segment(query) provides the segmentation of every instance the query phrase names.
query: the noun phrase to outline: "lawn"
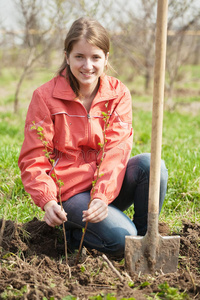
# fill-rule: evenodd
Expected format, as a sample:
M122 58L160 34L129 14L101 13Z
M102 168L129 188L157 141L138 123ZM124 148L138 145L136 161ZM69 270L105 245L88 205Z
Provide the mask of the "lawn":
M187 218L193 222L200 221L200 157L199 153L200 147L200 121L199 116L190 111L183 113L176 111L170 112L165 110L164 114L162 148L162 156L168 169L169 175L168 188L164 206L160 218L164 221L168 222L173 230L181 227L182 218ZM30 198L26 193L21 182L19 170L17 164L18 157L23 140L23 134L26 111L33 91L37 84L41 84L53 76L53 72L49 74L45 70L41 69L36 71L34 83L31 75L24 83L22 90L21 103L21 109L18 115L12 113L12 102L7 106L7 99L13 95L12 90L15 80L14 73L11 69L11 76L8 78L8 72L3 72L3 78L0 85L2 90L5 85L11 88L8 94L8 88L6 99L1 100L0 104L2 108L0 112L0 139L1 143L0 164L0 172L1 184L0 188L1 198L1 202L0 215L19 222L25 222L32 219L35 216L42 217L43 213L33 204ZM144 109L142 107L134 109L134 105L139 102L137 95L133 95L133 116L134 142L132 152L132 156L144 152L150 152L151 146L151 110L146 110L146 104L150 105L151 99L151 95L146 95L142 101ZM7 108L3 109L4 100ZM193 74L198 73L195 67ZM131 215L132 208L127 213ZM188 67L185 69L192 71ZM31 87L32 82L33 90ZM189 101L191 100L188 95Z

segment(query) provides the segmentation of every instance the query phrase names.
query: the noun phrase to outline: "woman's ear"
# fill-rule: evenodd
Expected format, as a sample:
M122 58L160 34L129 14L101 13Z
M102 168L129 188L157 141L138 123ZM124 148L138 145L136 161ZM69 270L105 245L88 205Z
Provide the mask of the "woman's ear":
M109 53L108 51L105 57L105 66L107 66L108 62Z
M69 58L66 51L64 52L66 61L69 66Z

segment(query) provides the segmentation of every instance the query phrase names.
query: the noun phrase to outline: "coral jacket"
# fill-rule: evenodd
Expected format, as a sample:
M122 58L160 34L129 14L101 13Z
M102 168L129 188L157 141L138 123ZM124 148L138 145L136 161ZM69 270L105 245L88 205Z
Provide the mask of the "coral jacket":
M26 190L31 196L35 203L43 209L44 205L50 200L54 200L58 201L58 187L54 179L51 175L52 171L52 165L45 156L43 143L38 138L37 131L32 129L33 122L42 127L45 139L48 143L48 148L55 162L54 169L57 175L58 179L62 180L64 184L61 189L61 195L62 201L65 201L74 195L84 191L92 190L92 181L96 178L97 172L97 166L100 162L102 156L99 143L103 143L103 131L105 124L102 113L105 112L109 114L109 125L106 131L106 140L104 156L100 171L101 176L96 184L94 196L109 204L117 197L121 188L127 164L130 154L132 146L132 109L130 92L120 81L113 77L103 75L100 79L100 84L99 89L92 103L89 113L76 97L73 91L65 78L61 76L57 76L34 91L33 96L27 114L24 132L25 136L18 162L21 173L22 181Z

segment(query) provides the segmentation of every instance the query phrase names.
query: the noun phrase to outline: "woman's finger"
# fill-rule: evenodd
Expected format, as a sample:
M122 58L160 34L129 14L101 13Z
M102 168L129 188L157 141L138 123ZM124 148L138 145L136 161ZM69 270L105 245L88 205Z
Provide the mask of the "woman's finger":
M44 216L44 218L43 218L47 225L52 226L50 227L55 227L56 226L51 220L50 218L49 220L49 218L46 213Z
M101 221L105 218L106 218L108 213L108 209L107 205L104 205L104 204L100 206L99 205L95 205L91 207L86 211L83 211L83 217L82 221L84 222L86 221L93 222L93 223Z
M45 219L45 221L48 225L53 227L57 225L61 225L63 221L67 221L66 214L57 203L54 205L52 205L48 207L45 211L44 221Z
M95 216L90 216L88 221L92 223L97 223L103 220L107 217L108 213L107 211L102 211L102 212Z

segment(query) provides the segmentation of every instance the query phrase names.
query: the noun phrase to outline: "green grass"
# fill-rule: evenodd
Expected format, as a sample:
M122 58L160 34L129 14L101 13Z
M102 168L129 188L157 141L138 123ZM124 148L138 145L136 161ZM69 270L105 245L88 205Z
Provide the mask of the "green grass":
M200 123L199 116L194 116L189 112L186 114L176 112L164 112L162 148L162 157L166 164L169 173L168 188L163 208L160 216L160 220L168 223L172 231L178 233L182 226L182 220L185 219L194 222L200 222ZM23 134L26 111L29 102L33 91L35 88L53 77L55 69L48 73L44 68L39 68L29 75L29 77L24 81L20 95L20 100L21 108L18 116L13 114L13 103L14 91L18 76L14 69L5 69L1 70L0 79L0 90L3 91L0 102L0 143L1 147L0 156L0 218L8 219L23 223L31 220L35 217L42 219L45 213L33 203L30 197L25 191L21 180L20 173L17 163L23 139ZM133 116L134 140L132 155L151 151L151 112L140 109L135 109ZM183 71L187 76L188 80L181 85L179 82L176 87L186 89L188 86L188 93L184 96L179 96L173 101L180 102L186 102L199 101L198 97L189 92L191 90L197 90L196 78L200 78L200 68L195 66L184 66ZM130 90L139 92L133 95L133 101L142 103L144 105L152 100L152 95L146 95L141 92L144 80L140 77L128 82ZM167 299L188 299L186 294L179 293L178 289L172 288L165 284L159 286L159 292L148 299L160 299L164 297ZM10 291L7 287L4 292L4 298L14 296L21 297L26 291L26 286L19 290ZM94 296L93 299L116 299L112 294ZM135 210L132 205L126 212L131 218ZM77 299L72 296L68 296L62 299Z
M23 115L27 108L28 104L31 99L33 91L39 86L51 79L55 76L57 69L52 66L47 73L47 69L43 67L36 68L36 69L28 74L24 80L20 90L19 99L19 107L21 108ZM14 99L17 83L18 85L19 76L21 76L22 71L21 69L17 70L13 68L7 68L9 69L2 68L0 75L0 90L1 94L0 101L0 106L2 106L4 111L9 112L14 111Z
M200 165L200 146L199 142L200 138L200 121L198 116L184 115L176 113L167 113L165 115L163 137L163 157L168 168L169 176L168 190L164 210L165 219L171 219L174 225L180 224L180 217L185 218L195 222L200 220ZM179 219L175 217L178 215Z
M197 65L185 65L181 67L180 66L179 75L181 78L182 79L175 83L175 87L177 88L181 88L187 90L193 90L197 92L199 91L199 85L200 71L200 67ZM200 99L199 99L200 97L198 97L199 101Z
M4 68L2 69L1 70L1 75L0 86L5 87L3 86L8 85L14 81L16 81L18 77L18 75L15 69L13 68Z
M180 96L176 97L176 103L189 103L196 102L200 102L200 98L199 95L193 95L185 97L184 95L182 96Z
M7 219L14 220L20 222L26 222L31 220L35 216L39 218L43 217L43 212L34 204L30 197L25 191L23 185L21 181L20 172L17 164L20 151L23 140L23 136L24 120L19 116L14 115L11 113L0 113L0 139L1 143L0 160L0 176L1 180L0 189L0 219L3 215Z
M199 142L200 138L200 123L199 116L195 117L189 114L187 114L164 112L162 147L162 157L164 160L169 173L168 188L161 216L162 220L170 224L172 230L180 230L183 219L188 219L194 222L200 222L200 154L200 146ZM133 118L133 125L135 133L132 155L146 152L150 152L151 146L151 112L140 111L135 114ZM127 212L130 216L133 212L133 209L131 207Z
M182 72L190 74L188 75L190 78L199 79L200 77L200 69L199 65L185 65L181 67L180 70Z
M182 218L187 218L195 222L200 222L200 192L199 188L200 180L200 158L199 154L200 146L199 142L200 138L200 122L199 117L195 117L188 114L173 113L165 112L164 116L163 133L162 157L165 161L169 174L168 189L163 210L162 209L161 219L169 223L173 229L180 230ZM0 135L1 145L0 160L0 171L1 185L0 189L1 197L1 201L0 216L5 215L7 219L17 220L22 223L31 220L34 216L43 217L43 212L32 203L29 195L25 192L21 182L20 173L17 164L18 157L23 140L23 134L24 120L19 116L14 115L11 113L0 113L1 120L0 125ZM150 152L151 142L151 112L140 111L134 114L133 121L133 125L135 133L132 155L134 155L145 152ZM132 214L133 210L131 207L127 214Z
M165 161L169 174L168 188L164 205L160 218L164 221L168 222L173 230L180 230L181 226L181 222L183 218L189 219L195 222L200 222L200 157L199 153L200 147L200 121L198 116L194 116L188 112L184 114L176 112L164 112L162 157ZM0 102L1 109L0 114L0 141L1 145L0 162L0 176L1 180L0 189L0 217L4 215L8 219L16 220L20 222L25 222L36 216L40 218L43 216L43 212L34 205L29 195L25 192L21 181L20 174L17 163L19 154L23 140L24 123L28 104L31 98L32 93L35 88L53 77L56 69L52 67L50 71L46 71L44 67L40 67L30 74L23 83L20 96L21 109L18 116L12 113L14 89L18 75L14 69L1 69L0 89L4 92ZM134 145L133 143L132 156L144 152L150 152L151 148L151 112L138 108L133 110ZM140 77L134 77L133 82L128 82L129 88L139 92L133 95L133 102L140 102L145 107L152 99L152 95L141 93L144 80ZM184 66L181 71L187 74L187 82L193 82L198 78L200 71L198 66ZM192 102L198 100L189 91L193 89L192 84L183 100ZM134 210L132 206L127 212L128 216L132 216ZM180 96L173 101L181 101ZM185 88L185 82L183 82L181 88Z

